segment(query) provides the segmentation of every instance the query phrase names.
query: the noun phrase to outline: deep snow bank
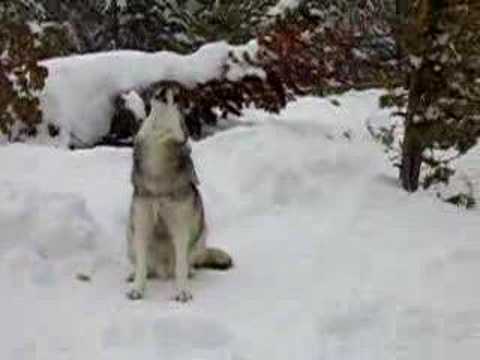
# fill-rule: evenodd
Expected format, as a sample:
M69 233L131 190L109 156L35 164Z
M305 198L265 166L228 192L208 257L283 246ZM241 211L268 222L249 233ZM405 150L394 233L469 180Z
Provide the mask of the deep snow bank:
M34 251L40 256L47 259L64 258L89 250L94 250L99 229L91 215L86 208L84 199L76 194L46 193L34 188L27 188L3 181L0 185L2 189L0 196L0 227L2 231L2 240L0 244L0 248L7 248L13 245L18 246L33 246Z
M121 92L141 87L160 81L176 81L189 86L215 79L224 78L232 81L251 74L264 75L261 69L238 62L233 62L229 56L230 52L240 59L246 51L252 58L257 50L256 42L252 41L245 46L231 46L223 42L214 43L206 45L193 54L184 56L171 52L146 53L137 51L117 51L52 59L41 63L48 68L49 74L41 99L45 120L59 125L62 131L59 143L65 145L71 142L81 147L93 144L108 132L113 109L113 98Z

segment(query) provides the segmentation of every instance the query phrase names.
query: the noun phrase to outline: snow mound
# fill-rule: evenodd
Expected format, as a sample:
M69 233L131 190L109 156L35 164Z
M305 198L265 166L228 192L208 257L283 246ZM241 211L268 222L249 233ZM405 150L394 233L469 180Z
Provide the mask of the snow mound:
M200 166L200 176L204 175L207 179L205 186L218 196L218 200L213 203L227 203L226 199L231 199L230 205L242 212L247 214L253 210L281 208L321 199L329 189L320 181L331 171L337 168L352 171L352 164L346 161L350 152L349 141L340 134L330 133L328 127L311 124L299 124L294 126L290 122L277 121L264 124L261 131L256 126L249 129L240 128L207 140L197 145L193 150L198 150L196 159ZM223 164L222 176L210 178L209 174L214 174L219 162ZM337 147L325 146L320 151L319 144L337 142ZM354 156L361 158L363 152L359 152ZM210 161L214 156L218 160L214 162ZM239 147L243 147L243 151L238 151ZM226 190L220 194L221 189Z
M96 239L99 229L91 215L86 208L84 199L75 194L44 193L32 188L28 189L6 182L1 182L0 203L0 227L2 231L2 241L0 245L0 256L2 248L7 248L13 245L32 249L34 253L45 259L64 259L86 251L93 251L96 246Z
M223 77L233 81L247 75L265 76L262 69L231 61L230 53L241 59L242 53L249 53L251 57L258 51L255 40L243 46L231 46L224 42L207 44L191 55L182 56L172 52L147 53L136 51L119 51L73 56L47 60L41 63L48 68L49 73L41 99L45 121L56 124L63 130L58 140L60 145L66 146L71 143L79 147L91 145L108 133L113 110L113 98L123 92L161 81L175 81L190 86Z

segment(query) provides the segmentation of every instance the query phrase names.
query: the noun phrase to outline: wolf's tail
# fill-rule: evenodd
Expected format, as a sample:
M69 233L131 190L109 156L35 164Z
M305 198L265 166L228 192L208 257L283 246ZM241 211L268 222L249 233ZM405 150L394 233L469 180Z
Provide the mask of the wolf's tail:
M193 260L193 268L202 268L220 270L228 270L233 266L233 262L232 258L228 253L221 249L217 248L213 248L209 247L202 250L196 254Z

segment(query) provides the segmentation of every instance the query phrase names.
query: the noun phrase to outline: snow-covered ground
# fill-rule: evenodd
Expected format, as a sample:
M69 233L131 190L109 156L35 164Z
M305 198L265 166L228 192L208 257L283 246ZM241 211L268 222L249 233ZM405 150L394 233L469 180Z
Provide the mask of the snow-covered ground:
M130 150L105 148L72 152L60 149L15 144L0 148L0 283L3 291L0 300L0 358L11 360L159 359L174 360L259 360L274 359L377 360L477 359L480 351L480 289L476 277L480 272L480 212L467 212L441 202L424 193L409 195L399 189L393 170L363 128L366 118L377 113L377 92L350 93L340 98L340 108L325 100L306 98L289 106L279 117L251 110L245 116L255 125L231 129L192 146L205 200L211 232L209 242L230 250L237 266L229 272L199 272L192 281L194 301L186 305L172 302L172 283L151 282L145 300L138 302L127 301L125 278L130 269L125 254L125 228L130 194L129 175L131 159ZM478 172L478 156L466 161L465 171ZM78 273L90 276L90 282L77 280Z

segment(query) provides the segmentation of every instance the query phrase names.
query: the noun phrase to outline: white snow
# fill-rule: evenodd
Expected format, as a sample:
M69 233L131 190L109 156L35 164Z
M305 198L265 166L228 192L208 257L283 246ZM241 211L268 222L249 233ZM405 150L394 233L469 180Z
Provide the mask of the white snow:
M127 5L127 0L117 0L117 5L121 8L125 8ZM106 0L105 3L105 10L106 10L110 7L112 0Z
M122 99L125 101L125 105L126 109L131 110L134 115L136 120L139 121L145 119L147 117L145 104L143 100L137 92L133 90L129 92L121 95Z
M124 295L128 287L124 280L130 269L125 254L125 227L131 190L129 183L131 152L127 149L100 148L73 152L60 149L17 144L0 147L0 241L0 281L3 295L0 299L0 358L12 360L28 359L69 360L99 359L244 360L276 359L377 360L477 359L480 346L480 290L476 276L480 271L479 210L467 212L437 201L425 193L409 195L400 190L393 171L378 146L369 139L364 124L367 118L377 113L377 92L353 92L337 98L341 106L335 106L327 99L306 98L292 104L278 117L250 109L245 116L251 126L233 128L192 146L207 211L210 231L209 243L228 249L235 259L235 268L227 273L201 271L191 280L195 299L185 306L171 301L173 283L151 281L145 301L131 302ZM477 156L463 164L478 174ZM90 283L76 280L78 272L92 277Z
M279 0L278 3L269 10L268 15L273 16L281 16L285 14L287 10L293 10L299 6L301 2L301 0Z
M242 61L232 61L231 54L237 59L242 59L245 52L253 59L257 51L257 42L251 41L244 46L231 46L224 42L207 44L191 55L182 56L172 52L147 53L136 51L117 51L74 56L51 59L41 63L48 68L49 74L41 99L45 122L50 122L58 125L62 131L57 143L64 146L71 144L82 147L92 145L108 133L113 110L113 98L121 93L146 86L159 81L176 81L188 87L211 80L224 78L234 81L246 75L264 76L263 70L246 64Z

